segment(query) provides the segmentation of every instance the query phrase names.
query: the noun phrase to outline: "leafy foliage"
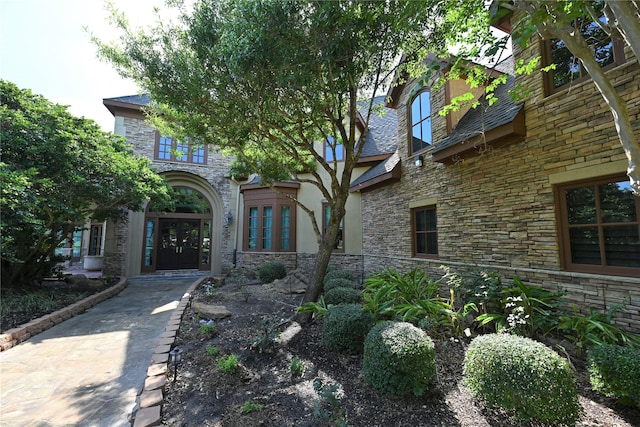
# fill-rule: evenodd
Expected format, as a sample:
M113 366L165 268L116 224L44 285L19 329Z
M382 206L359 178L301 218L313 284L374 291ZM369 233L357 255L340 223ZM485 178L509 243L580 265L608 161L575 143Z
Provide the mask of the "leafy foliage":
M640 337L623 329L612 323L615 317L615 313L624 306L613 305L605 314L591 308L588 315L583 314L576 311L571 315L567 314L559 317L559 322L557 328L566 338L575 343L578 348L583 349L593 346L599 346L604 344L621 345L632 347L640 348Z
M340 384L336 383L325 383L320 377L314 378L313 385L314 391L318 394L321 400L320 404L314 407L314 414L325 420L329 425L342 426L346 427L346 410L343 406L341 401L343 396L340 389Z
M328 282L334 279L343 279L351 281L353 280L353 277L351 273L347 271L340 269L331 269L333 270L327 272L324 277L323 282L325 286L325 290L327 290L326 285Z
M141 210L145 201L152 198L159 204L168 202L170 191L163 179L150 168L148 160L134 155L130 146L119 136L101 131L97 124L90 120L75 117L68 113L66 107L52 103L26 89L22 90L12 83L0 79L0 138L2 142L2 161L0 165L0 177L3 183L0 199L1 218L2 282L4 287L27 286L49 275L53 266L58 260L54 255L55 248L79 225L87 221L124 220L126 210Z
M590 381L593 389L603 393L608 396L613 396L629 403L634 404L640 408L640 349L607 344L592 346L588 351L588 362Z
M304 363L296 356L291 359L289 367L290 374L292 378L298 378L302 376L304 372L305 368Z
M561 424L574 425L578 418L580 409L574 376L567 361L542 344L531 339L508 334L490 334L476 337L467 349L464 364L464 380L474 396L485 401L490 406L495 406L514 411L521 417L555 425Z
M277 315L272 315L268 316L262 316L260 323L260 329L257 335L252 339L252 344L260 353L273 351L276 346L277 339L280 335L280 332L278 328L280 320Z
M349 279L343 278L333 278L328 280L325 279L324 288L325 293L330 290L338 287L358 289L358 284L354 281Z
M361 291L353 288L341 287L336 287L338 288L333 288L326 292L325 291L324 299L327 305L335 305L342 304L359 303L362 299L362 295Z
M425 332L409 323L401 322L386 321L378 324L371 329L365 340L363 359L363 371L365 381L377 389L396 396L402 396L412 393L417 396L421 396L428 388L436 374L435 349L433 341Z
M328 309L328 306L324 300L324 296L320 296L318 303L314 301L305 303L298 307L297 310L298 313L309 313L314 314L318 317L321 318L325 316Z
M259 267L259 276L260 280L264 283L270 283L274 281L286 277L286 270L285 266L280 262L267 262L263 264Z
M331 306L328 310L323 322L323 344L328 350L341 353L354 354L362 354L364 339L374 323L372 315L368 312L364 311L362 304L342 304L335 306Z
M220 371L230 374L232 374L236 372L238 365L238 360L237 355L233 354L229 354L229 355L218 358L217 362L217 366Z

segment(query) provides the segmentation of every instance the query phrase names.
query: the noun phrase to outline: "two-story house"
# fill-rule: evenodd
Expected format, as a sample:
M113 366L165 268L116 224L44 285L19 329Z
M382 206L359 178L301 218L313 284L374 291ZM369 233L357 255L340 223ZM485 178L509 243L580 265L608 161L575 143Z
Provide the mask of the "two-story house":
M357 179L351 190L361 193L363 224L363 258L365 275L390 267L406 270L418 266L430 271L433 278L440 275L439 265L447 265L459 273L476 268L497 272L507 280L515 275L528 282L556 289L557 285L568 291L567 298L582 307L606 309L625 302L628 308L620 314L623 324L635 331L640 330L640 198L632 195L626 171L627 162L609 110L599 92L561 42L554 40L538 40L522 50L514 46L513 59L541 56L545 66L557 60L555 72L514 75L512 61L504 61L492 72L508 73L508 82L495 93L501 101L491 106L484 104L457 116L442 117L436 113L465 87L460 81L451 81L441 89L419 88L417 81L409 81L389 91L389 106L398 110L398 153ZM619 49L617 43L601 43L607 74L628 104L632 122L640 134L640 69L630 50ZM530 95L516 103L510 100L508 90L518 84L527 89Z
M143 212L130 212L127 223L107 224L104 235L104 273L129 276L140 274L171 271L201 271L213 274L228 273L233 267L244 267L254 272L264 262L276 260L283 262L289 270L300 269L310 273L319 246L308 215L286 195L291 195L313 211L322 228L328 223L329 208L318 189L311 184L292 181L276 183L277 191L262 185L258 177L238 178L229 175L230 159L209 146L199 146L160 134L146 120L144 109L151 101L148 96L137 95L105 99L103 103L115 117L115 133L124 136L136 152L152 160L152 165L176 191L175 210L158 210L149 204ZM348 200L338 239L335 245L332 261L362 278L362 221L360 193L353 193ZM395 110L389 109L386 115L371 114L362 154L353 175L354 179L381 160L393 154L396 150L397 124ZM317 142L315 149L329 161L337 160L338 171L343 167L344 152L340 144L333 151L326 142ZM360 128L365 128L364 118L361 114L357 119ZM329 179L327 172L319 171L325 181ZM379 97L374 102L384 104L384 97Z

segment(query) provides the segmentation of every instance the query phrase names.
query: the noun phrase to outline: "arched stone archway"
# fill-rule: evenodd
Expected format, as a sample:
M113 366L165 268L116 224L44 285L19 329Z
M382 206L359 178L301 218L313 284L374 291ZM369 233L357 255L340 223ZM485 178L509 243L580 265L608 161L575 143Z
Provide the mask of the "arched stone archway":
M171 171L162 174L178 194L175 211L155 211L152 206L147 206L144 223L141 272L153 272L159 270L197 269L216 273L220 271L222 262L221 257L223 226L223 203L217 191L203 178L187 172Z

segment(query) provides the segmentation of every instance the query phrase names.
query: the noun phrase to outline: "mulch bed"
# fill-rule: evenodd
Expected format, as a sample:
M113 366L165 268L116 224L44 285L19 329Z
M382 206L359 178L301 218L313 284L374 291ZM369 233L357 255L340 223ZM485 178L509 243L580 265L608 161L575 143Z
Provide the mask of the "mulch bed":
M453 339L439 339L437 344L438 377L431 390L421 397L394 398L376 391L362 379L362 357L329 353L321 345L322 327L317 323L301 326L291 321L302 295L280 294L265 285L238 286L231 283L215 290L213 297L207 296L202 286L195 291L192 300L225 306L233 313L230 317L216 322L216 335L201 334L199 317L190 306L185 312L176 344L185 350L183 363L178 369L177 378L170 375L162 411L163 424L171 426L325 426L329 425L374 426L536 426L498 409L487 408L471 396L462 383L462 362L468 341ZM640 426L640 410L620 405L615 401L590 390L583 360L572 360L577 369L578 384L583 412L577 426ZM266 315L278 315L282 336L273 352L260 353L253 343L260 332L260 320ZM235 354L240 362L234 374L222 372L217 366L218 357ZM293 356L299 358L304 365L304 374L298 378L291 378L290 367ZM314 381L318 377L326 385L335 385L335 392L325 394L323 399L314 388ZM334 406L330 406L330 396L336 397ZM214 346L220 354L216 355L207 354L213 351Z

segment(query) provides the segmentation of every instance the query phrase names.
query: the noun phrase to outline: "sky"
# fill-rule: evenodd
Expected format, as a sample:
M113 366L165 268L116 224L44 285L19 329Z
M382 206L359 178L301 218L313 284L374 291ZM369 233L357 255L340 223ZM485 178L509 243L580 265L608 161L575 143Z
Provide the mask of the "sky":
M104 41L116 40L119 34L107 21L108 13L104 0L0 0L0 78L12 82L22 89L29 89L55 103L69 106L69 112L73 115L95 120L104 131L114 131L114 118L102 103L104 98L138 94L139 90L133 81L121 78L109 63L102 62L97 58L96 49L84 27ZM163 6L163 0L111 0L117 9L123 11L133 26L146 26L155 23L154 6Z

